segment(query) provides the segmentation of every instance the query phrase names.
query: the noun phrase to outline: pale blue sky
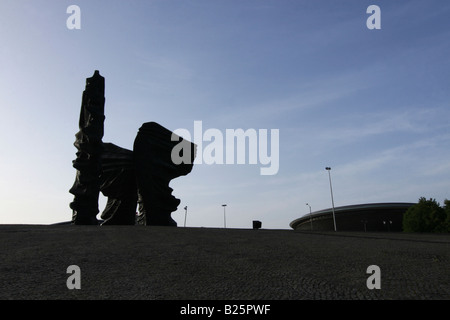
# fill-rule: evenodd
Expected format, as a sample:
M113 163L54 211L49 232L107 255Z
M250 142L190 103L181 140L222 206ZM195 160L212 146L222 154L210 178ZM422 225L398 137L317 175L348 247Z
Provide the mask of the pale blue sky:
M75 156L74 142L85 79L97 69L106 78L105 133L104 140L131 149L138 129L143 122L155 121L171 130L183 128L193 132L194 121L202 121L204 129L280 129L279 172L272 176L260 176L260 165L196 165L188 176L173 180L174 195L183 201L173 216L181 227L184 221L184 206L188 206L187 226L223 227L223 203L227 204L227 227L250 228L252 220L261 220L264 228L289 228L289 222L309 212L307 201L314 211L329 208L331 203L326 165L331 167L335 205L397 201L416 202L421 195L441 202L450 196L450 64L450 3L442 0L381 1L287 0L63 1L6 0L0 2L0 144L2 148L0 159L0 223L50 223L70 220L71 212L68 206L74 197L68 192L76 175L71 163ZM381 30L366 29L367 7L373 3L381 8ZM81 30L68 30L66 8L73 3L81 8Z

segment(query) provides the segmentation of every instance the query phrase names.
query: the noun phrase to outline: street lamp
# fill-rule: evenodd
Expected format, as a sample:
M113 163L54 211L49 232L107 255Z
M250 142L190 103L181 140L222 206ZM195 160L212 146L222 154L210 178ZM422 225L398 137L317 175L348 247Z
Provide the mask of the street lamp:
M225 207L228 205L226 204L221 205L223 206L224 210L224 228L226 228L226 216Z
M184 207L185 212L184 227L186 227L186 222L187 210L187 206Z
M333 195L331 179L331 173L330 175L331 168L329 167L324 168L328 171L329 177L330 187L332 203L333 223L334 221L334 231L337 231L336 225L335 214L334 202Z
M365 233L367 231L366 228L366 224L369 222L366 220L361 220L362 224L363 222L364 228Z
M312 212L311 211L311 207L307 202L306 204L308 207L309 205L310 215L310 220L311 226L311 230L313 230L312 221L311 214Z
M383 221L383 224L387 226L387 230L389 233L390 229L390 225L392 225L392 221L390 220L386 221Z

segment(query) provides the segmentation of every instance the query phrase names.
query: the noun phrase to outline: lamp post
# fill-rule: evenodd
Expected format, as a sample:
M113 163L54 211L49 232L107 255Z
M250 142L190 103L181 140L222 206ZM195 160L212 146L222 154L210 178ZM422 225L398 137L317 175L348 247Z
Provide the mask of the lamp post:
M392 221L390 220L386 221L383 221L383 224L387 226L387 230L389 233L390 229L390 225L392 224Z
M364 228L364 232L366 232L366 224L369 222L366 220L361 220L362 224L363 222Z
M187 211L187 206L184 207L185 212L184 227L186 227L186 223Z
M327 170L329 175L330 189L331 193L332 207L333 218L334 226L334 231L337 231L336 225L335 214L334 202L333 195L331 179L331 173L330 175L331 168L329 167L324 168Z
M307 203L306 204L308 207L309 205L310 217L311 230L313 230L312 221L312 219L311 214L312 214L311 210L311 206Z
M224 228L226 228L226 216L225 207L228 205L226 204L221 205L223 206L224 210Z

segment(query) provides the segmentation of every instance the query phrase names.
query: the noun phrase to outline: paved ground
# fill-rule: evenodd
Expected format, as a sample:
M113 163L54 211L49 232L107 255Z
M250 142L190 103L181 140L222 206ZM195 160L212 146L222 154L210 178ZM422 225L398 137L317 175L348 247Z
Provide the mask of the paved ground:
M102 227L58 225L48 226L13 225L0 225L0 299L128 299L195 300L199 299L226 300L235 299L248 300L355 299L450 299L450 235L430 235L390 233L310 233L287 230L261 230L124 226L106 226ZM69 290L65 284L70 274L66 273L68 265L78 265L81 271L81 290ZM371 275L366 273L369 265L378 265L381 271L381 289L368 290L366 282Z

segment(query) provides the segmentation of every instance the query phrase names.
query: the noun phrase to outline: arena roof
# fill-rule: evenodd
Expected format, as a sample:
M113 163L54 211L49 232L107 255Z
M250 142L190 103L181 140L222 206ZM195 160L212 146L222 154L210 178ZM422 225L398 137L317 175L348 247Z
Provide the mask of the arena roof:
M387 203L376 203L360 204L336 207L334 209L336 221L336 229L343 231L402 231L402 225L403 213L411 206L416 203L392 202ZM332 215L333 209L330 208L322 210L316 211L294 220L290 223L290 227L296 230L334 230L333 219Z

